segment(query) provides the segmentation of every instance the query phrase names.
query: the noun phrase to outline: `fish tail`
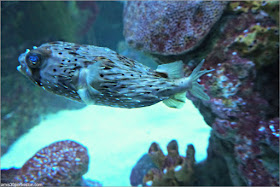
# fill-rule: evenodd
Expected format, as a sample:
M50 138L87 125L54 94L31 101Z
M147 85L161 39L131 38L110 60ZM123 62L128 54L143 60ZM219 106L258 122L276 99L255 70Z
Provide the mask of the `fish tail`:
M190 81L192 82L192 86L190 90L191 94L200 99L205 100L210 100L210 97L204 92L204 88L205 89L203 85L198 84L197 79L203 75L210 72L214 71L215 69L208 70L204 70L200 71L201 68L205 60L203 59L199 64L193 71L189 77Z
M199 64L193 71L189 77L185 78L187 84L191 84L191 89L188 91L190 91L192 95L203 100L210 100L210 98L204 91L204 86L199 84L198 85L197 79L203 75L212 71L214 71L214 69L210 70L204 70L200 71L201 67L202 67L205 60L203 59ZM181 108L185 104L186 96L186 92L181 92L172 96L168 99L163 101L163 103L172 108Z

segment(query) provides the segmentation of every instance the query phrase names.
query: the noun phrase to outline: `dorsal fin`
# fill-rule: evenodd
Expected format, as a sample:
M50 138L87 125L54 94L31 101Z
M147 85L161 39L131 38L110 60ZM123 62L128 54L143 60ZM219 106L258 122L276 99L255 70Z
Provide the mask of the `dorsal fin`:
M182 78L183 76L183 63L180 59L180 61L178 61L171 63L159 65L155 71L160 72L158 73L163 73L168 75L168 78L174 78L172 79L178 78Z

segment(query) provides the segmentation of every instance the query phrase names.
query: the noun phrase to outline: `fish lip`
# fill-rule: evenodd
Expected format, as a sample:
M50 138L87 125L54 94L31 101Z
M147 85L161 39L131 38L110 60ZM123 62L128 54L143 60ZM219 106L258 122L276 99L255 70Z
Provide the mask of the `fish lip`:
M24 75L28 77L31 77L32 75L30 70L25 61L25 58L27 54L29 51L30 50L26 50L26 51L27 52L20 54L19 58L18 56L19 66L17 66L17 70Z
M19 65L18 67L17 65L17 70L22 74L25 76L28 76L26 72L27 70L24 71L21 65Z
M24 53L20 54L20 56L18 58L19 63L20 61L21 66L25 60L26 53Z
M22 73L21 65L19 65L18 67L17 65L17 70Z

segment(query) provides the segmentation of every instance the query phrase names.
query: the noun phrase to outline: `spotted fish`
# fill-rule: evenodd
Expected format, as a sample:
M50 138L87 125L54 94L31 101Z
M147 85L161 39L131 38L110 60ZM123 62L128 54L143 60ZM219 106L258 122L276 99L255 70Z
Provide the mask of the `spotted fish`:
M46 90L71 99L88 104L101 105L124 108L136 108L149 106L162 101L169 107L180 108L184 104L186 97L186 91L190 91L195 96L201 99L209 100L209 96L203 91L204 87L197 83L197 78L213 70L206 70L200 71L203 64L204 60L195 68L189 77L183 77L183 64L181 60L170 64L160 65L154 70L138 62L121 55L107 48L90 45L81 45L65 42L57 41L43 44L39 47L34 47L19 56L19 60L20 64L17 69L31 80L35 84Z

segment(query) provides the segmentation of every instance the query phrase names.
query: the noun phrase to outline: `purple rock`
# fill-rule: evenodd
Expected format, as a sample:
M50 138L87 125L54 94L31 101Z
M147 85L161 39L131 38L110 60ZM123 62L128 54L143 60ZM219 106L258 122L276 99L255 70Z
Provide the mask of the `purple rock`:
M79 144L73 141L66 140L62 141L56 142L42 149L36 153L33 157L29 159L17 173L16 177L14 178L14 182L21 183L39 183L43 185L52 186L63 185L61 186L77 185L80 181L82 179L82 175L88 171L89 156L86 148Z
M124 36L129 45L135 48L143 50L147 52L158 54L167 55L181 54L189 51L200 44L201 42L209 32L212 27L221 16L226 5L226 2L216 1L141 1L129 1L125 4L124 11Z

